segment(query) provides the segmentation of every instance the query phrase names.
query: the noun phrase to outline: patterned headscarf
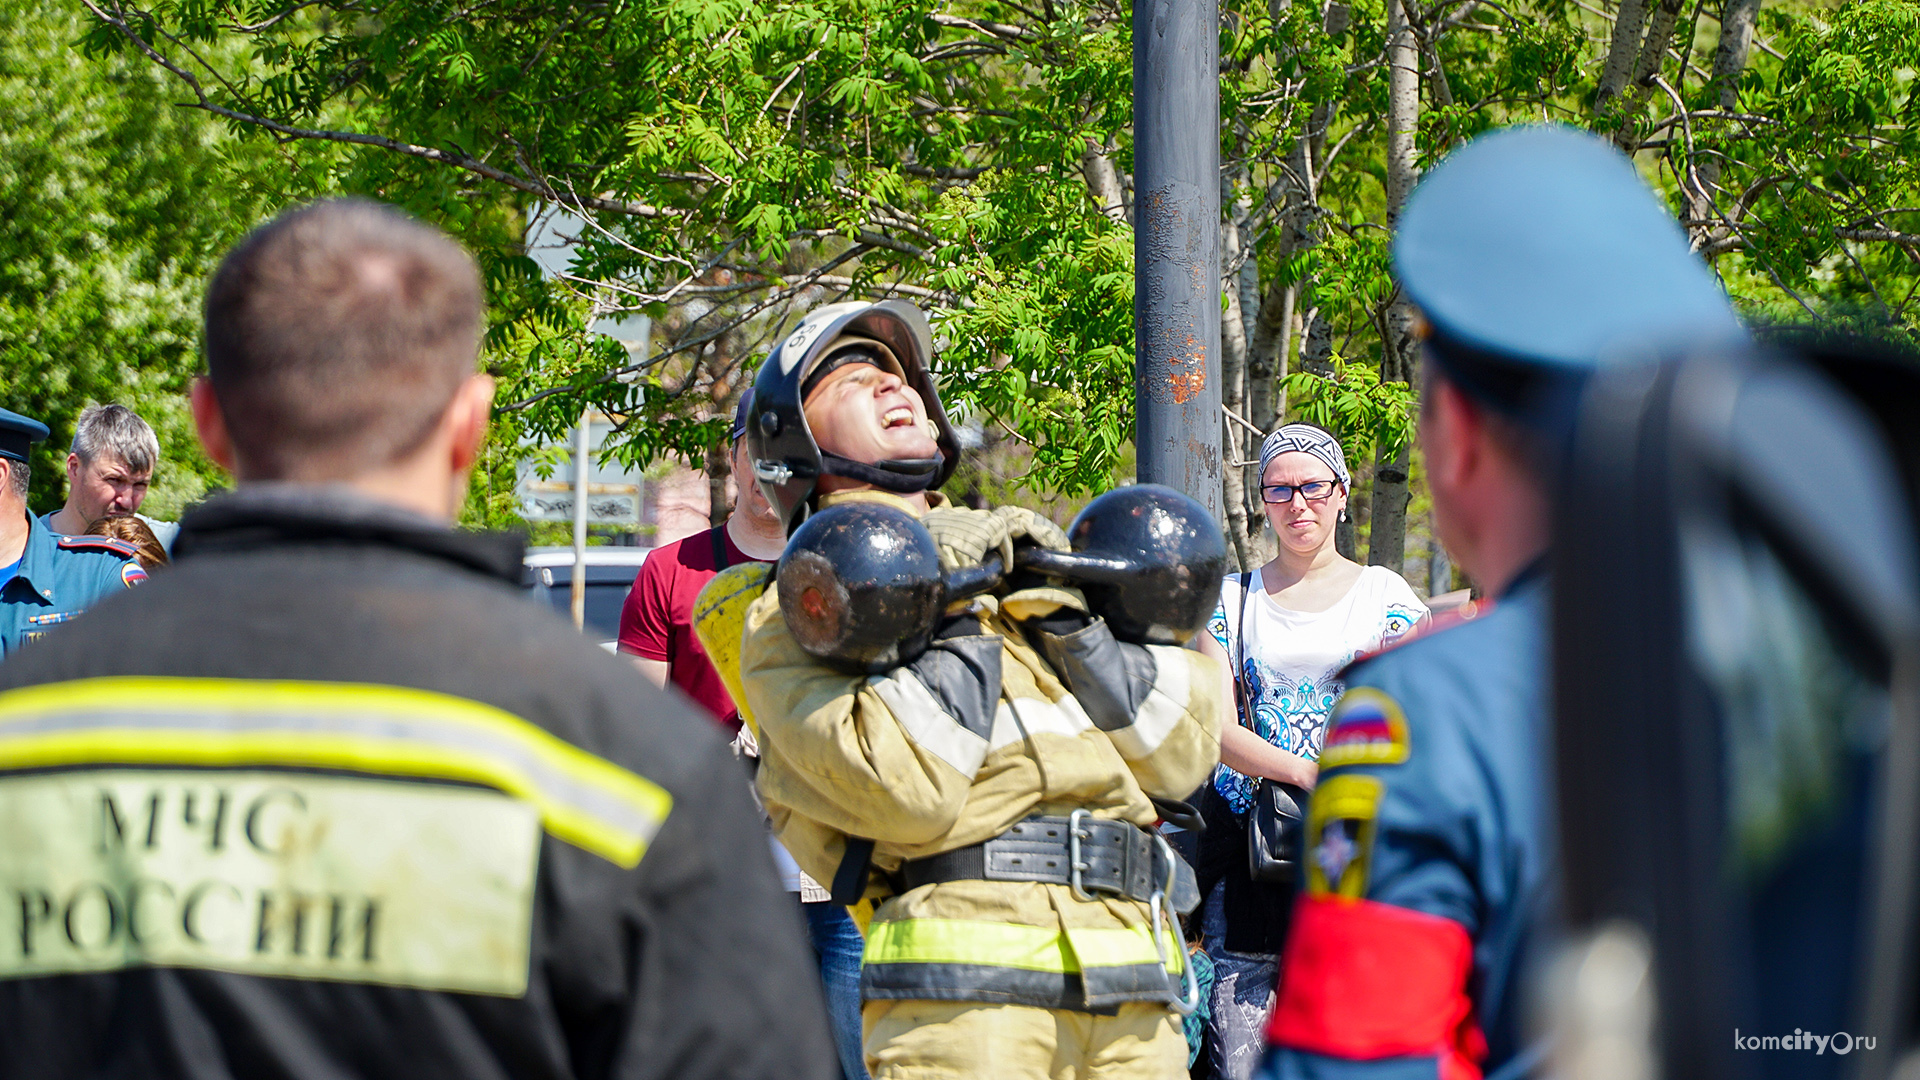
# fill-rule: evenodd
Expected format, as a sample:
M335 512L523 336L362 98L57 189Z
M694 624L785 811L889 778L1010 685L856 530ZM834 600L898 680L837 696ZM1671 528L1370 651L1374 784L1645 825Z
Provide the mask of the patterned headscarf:
M1351 490L1351 475L1346 465L1341 447L1335 437L1319 427L1304 422L1282 425L1266 437L1260 452L1260 474L1263 483L1267 467L1276 456L1288 452L1302 452L1314 456L1329 466L1344 489Z

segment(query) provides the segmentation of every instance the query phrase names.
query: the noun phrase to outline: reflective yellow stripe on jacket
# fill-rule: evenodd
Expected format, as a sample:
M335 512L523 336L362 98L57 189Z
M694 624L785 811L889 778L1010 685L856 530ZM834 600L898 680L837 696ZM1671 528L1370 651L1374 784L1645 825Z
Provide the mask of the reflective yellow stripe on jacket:
M920 918L878 923L871 927L863 957L864 964L909 963L937 963L983 965L1065 973L1081 972L1086 968L1160 964L1159 954L1146 927L1057 929L975 920ZM1167 972L1178 974L1182 969L1183 948L1169 949Z
M1069 927L1060 929L974 919L922 917L877 921L871 926L863 959L862 992L867 999L896 998L1017 1002L1056 1008L1074 1008L1132 1000L1164 1001L1182 970L1185 952L1177 939L1163 942L1167 957L1164 967L1148 927Z
M673 799L656 784L566 742L524 719L480 702L419 689L366 684L153 677L114 677L43 685L0 694L0 771L99 764L237 767L266 765L334 769L366 774L466 781L494 788L536 806L547 833L624 867L634 867L669 813Z

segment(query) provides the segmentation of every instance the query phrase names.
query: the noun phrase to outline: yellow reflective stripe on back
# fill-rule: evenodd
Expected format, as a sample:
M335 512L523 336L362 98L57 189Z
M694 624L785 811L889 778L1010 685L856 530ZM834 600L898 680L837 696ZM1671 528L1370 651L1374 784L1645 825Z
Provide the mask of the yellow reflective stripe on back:
M1162 963L1148 928L1143 926L1138 928L1066 928L1065 934L1084 968ZM1184 948L1177 939L1167 943L1167 970L1180 972Z
M1146 928L1074 928L1063 932L1056 929L987 921L919 918L875 923L870 928L862 960L867 964L900 963L939 963L995 966L1047 972L1076 973L1085 968L1160 964L1160 957ZM1178 972L1179 948L1169 958Z
M566 742L518 716L475 701L419 689L363 684L151 677L115 677L49 684L0 693L0 770L107 763L233 766L269 764L474 782L495 788L535 805L549 833L626 868L636 864L671 809L671 795L654 783Z

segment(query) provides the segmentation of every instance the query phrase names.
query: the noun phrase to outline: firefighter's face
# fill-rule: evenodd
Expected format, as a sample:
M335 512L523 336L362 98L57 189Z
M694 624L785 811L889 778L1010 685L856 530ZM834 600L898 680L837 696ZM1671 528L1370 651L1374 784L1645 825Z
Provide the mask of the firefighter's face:
M820 449L860 463L931 458L940 453L922 399L893 372L865 363L848 363L828 373L807 397L803 410Z
M1276 455L1262 474L1263 501L1268 491L1276 485L1292 488L1288 502L1263 502L1268 520L1282 547L1299 554L1314 554L1333 542L1335 526L1340 513L1347 506L1347 494L1328 465L1313 455L1303 452L1288 452ZM1326 493L1317 499L1308 497L1309 491Z

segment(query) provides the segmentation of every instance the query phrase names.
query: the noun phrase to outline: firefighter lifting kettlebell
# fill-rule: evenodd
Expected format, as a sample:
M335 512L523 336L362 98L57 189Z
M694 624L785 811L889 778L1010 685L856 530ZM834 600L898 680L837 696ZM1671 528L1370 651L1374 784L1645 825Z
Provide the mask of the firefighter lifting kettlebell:
M1199 902L1190 869L1154 831L1156 799L1179 799L1195 789L1217 762L1222 673L1211 659L1179 647L1209 614L1226 553L1219 530L1192 499L1148 484L1114 492L1092 503L1067 533L1030 510L955 508L935 490L952 470L958 446L930 375L931 336L918 309L895 302L833 305L813 312L769 355L756 381L749 443L756 478L789 523L790 546L777 573L746 567L720 575L702 595L700 632L714 656L738 655L728 677L761 749L757 787L782 842L840 901L875 900L862 973L867 1061L878 1076L1048 1075L1058 1061L1107 1062L1105 1075L1156 1079L1184 1072L1188 1052L1180 1021L1199 996L1176 917Z

